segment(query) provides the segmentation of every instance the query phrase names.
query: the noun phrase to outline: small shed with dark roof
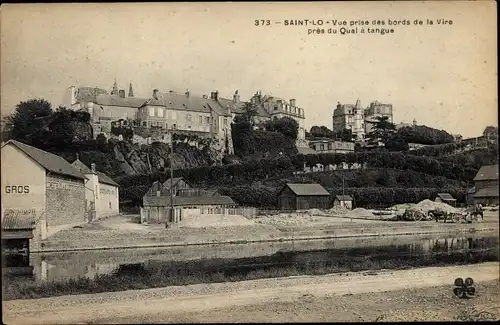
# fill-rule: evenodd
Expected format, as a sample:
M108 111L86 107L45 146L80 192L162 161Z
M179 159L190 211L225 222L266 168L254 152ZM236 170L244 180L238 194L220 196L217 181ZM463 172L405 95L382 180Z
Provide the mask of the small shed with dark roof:
M456 199L455 199L448 193L438 193L436 199L435 197L435 202L441 202L454 206L456 205Z
M331 194L319 184L303 184L287 183L278 194L278 207L282 210L303 210L315 208L326 209L330 207Z
M352 209L353 202L353 198L349 195L336 195L334 201L334 206L341 206L346 208L350 210L351 209Z

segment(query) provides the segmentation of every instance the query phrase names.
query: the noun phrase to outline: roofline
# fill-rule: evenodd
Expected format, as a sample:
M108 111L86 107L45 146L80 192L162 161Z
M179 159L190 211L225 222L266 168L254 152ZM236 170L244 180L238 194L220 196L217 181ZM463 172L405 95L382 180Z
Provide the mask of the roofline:
M16 144L17 140L11 139L9 139L1 148L5 147L7 144L12 143L16 148L22 152L37 164L43 168L46 172L48 174L52 174L59 175L67 177L74 179L79 179L85 181L86 179L85 175L79 171L82 175L82 177L74 176L76 175L71 175L64 173L57 172L51 171L49 170L30 155L20 147ZM44 150L34 147L36 149L44 151ZM25 145L30 146L30 145L23 143ZM63 159L65 159L59 156L57 156ZM68 164L70 164L71 165L72 164L68 162Z

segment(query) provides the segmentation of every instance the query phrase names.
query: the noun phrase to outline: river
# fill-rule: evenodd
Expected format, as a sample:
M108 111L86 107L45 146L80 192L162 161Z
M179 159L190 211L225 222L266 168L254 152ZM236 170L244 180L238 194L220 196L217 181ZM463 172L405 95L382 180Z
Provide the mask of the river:
M397 264L407 262L411 264L417 262L419 266L434 265L437 261L441 264L468 264L489 261L498 261L499 245L498 233L472 233L455 237L443 235L353 238L294 242L179 247L147 249L130 249L31 254L29 260L15 259L4 260L4 265L18 274L9 278L16 281L61 281L81 277L93 277L99 274L113 274L118 277L140 272L148 272L149 268L175 275L187 275L193 272L223 272L227 275L236 273L243 274L251 271L294 267L299 270L314 267L328 267L341 270L356 271L363 267L380 263L387 265L388 261L393 261Z

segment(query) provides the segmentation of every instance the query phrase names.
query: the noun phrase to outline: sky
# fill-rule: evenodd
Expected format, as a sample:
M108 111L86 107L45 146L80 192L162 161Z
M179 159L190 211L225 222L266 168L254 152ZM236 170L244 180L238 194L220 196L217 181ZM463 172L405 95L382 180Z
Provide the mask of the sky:
M233 3L41 4L10 4L1 6L1 115L10 114L18 102L34 98L45 98L55 107L62 103L65 89L72 85L98 87L110 90L116 77L119 87L128 91L129 81L133 84L135 96L150 97L154 88L202 95L218 89L221 97L231 98L235 90L239 91L242 100L248 100L257 90L288 100L295 97L297 106L305 109L307 130L314 125L332 126L332 112L338 102L354 104L359 97L364 107L374 100L393 104L394 121L410 123L415 117L418 123L468 137L480 135L487 125L498 125L496 2L447 2L387 2ZM328 33L332 20L346 20L349 26L351 20L410 20L411 26L380 26L394 29L394 33L385 35L361 33L341 35ZM324 34L308 35L309 29L319 26L286 26L284 20L323 20ZM254 26L255 19L271 20L271 26ZM437 19L451 20L453 25L437 25ZM423 20L423 25L412 25L415 19ZM434 26L427 25L426 19L434 20Z

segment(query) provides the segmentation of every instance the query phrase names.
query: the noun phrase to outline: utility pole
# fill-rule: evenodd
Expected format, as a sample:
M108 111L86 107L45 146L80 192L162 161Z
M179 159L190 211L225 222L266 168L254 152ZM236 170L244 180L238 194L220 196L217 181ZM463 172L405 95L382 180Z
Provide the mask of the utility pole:
M175 218L174 214L173 193L173 152L174 154L173 147L173 129L171 126L171 131L170 152L170 209L169 218L167 218L166 217L165 228L168 228L168 219L172 218L173 219Z

